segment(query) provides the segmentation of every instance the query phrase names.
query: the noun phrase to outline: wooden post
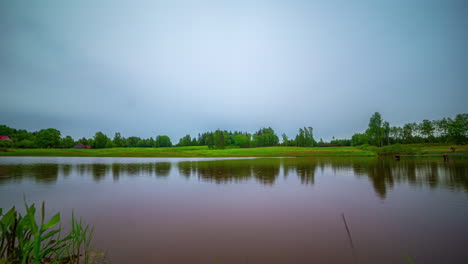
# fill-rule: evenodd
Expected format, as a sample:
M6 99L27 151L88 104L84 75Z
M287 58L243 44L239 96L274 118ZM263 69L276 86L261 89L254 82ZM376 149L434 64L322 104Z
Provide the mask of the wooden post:
M445 162L449 161L448 160L448 155L446 154L443 155L444 161Z

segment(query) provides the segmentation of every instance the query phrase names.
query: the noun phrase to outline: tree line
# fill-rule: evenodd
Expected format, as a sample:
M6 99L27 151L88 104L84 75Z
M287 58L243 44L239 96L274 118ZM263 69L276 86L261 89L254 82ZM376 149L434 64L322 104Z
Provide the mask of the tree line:
M391 126L388 122L383 120L380 113L376 112L370 117L368 128L364 133L360 133L354 134L349 142L350 145L355 146L366 144L380 147L385 145L400 144L429 143L443 143L468 144L468 114L458 114L454 119L450 118L443 118L439 120L424 120L419 123L408 123L402 126Z
M43 129L36 132L31 132L21 129L15 129L4 125L0 125L0 135L9 137L13 142L5 140L0 142L0 148L73 148L76 144L80 144L94 148L135 147L160 147L207 146L211 149L220 149L236 147L244 148L257 147L277 146L279 145L304 147L317 145L312 133L312 127L301 129L294 139L289 139L283 133L283 142L281 145L279 138L274 130L270 127L260 129L254 133L235 131L220 130L205 132L193 138L188 134L180 139L178 143L174 145L171 140L167 135L159 135L154 138L142 138L133 136L125 138L117 131L112 139L102 132L96 132L93 138L82 138L75 140L70 136L62 137L61 132L53 128Z
M211 149L220 149L236 147L245 148L256 147L279 146L313 147L327 144L349 146L357 146L367 144L375 146L381 146L395 144L430 143L445 143L468 144L468 114L459 114L454 118L445 118L438 120L424 120L419 123L414 122L406 124L401 127L397 126L391 126L388 122L383 120L380 113L376 112L371 116L366 132L356 133L349 139L333 139L326 143L322 139L318 142L314 139L312 126L301 128L293 139L283 133L280 139L272 127L262 128L253 133L238 131L217 130L201 133L194 137L188 134L181 138L177 144L173 144L168 135L159 135L154 138L143 138L132 136L125 138L118 132L111 138L102 132L96 132L92 138L82 138L75 140L70 136L63 136L59 130L52 128L44 129L34 132L21 129L16 129L0 124L0 136L8 136L12 141L4 140L0 142L0 148L73 148L77 143L94 148L135 147L207 146Z

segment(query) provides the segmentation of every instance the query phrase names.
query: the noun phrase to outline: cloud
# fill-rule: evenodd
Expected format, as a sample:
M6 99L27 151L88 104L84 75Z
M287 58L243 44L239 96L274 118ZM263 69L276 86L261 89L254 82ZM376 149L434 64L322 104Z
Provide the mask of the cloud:
M57 1L47 5L40 2L24 4L14 1L5 1L0 4L0 77L2 98L0 122L35 130L42 128L41 124L55 127L75 137L92 135L99 130L148 137L166 133L175 139L187 133L193 134L211 129L246 130L252 131L262 126L271 126L291 136L302 126L313 126L318 137L344 137L365 129L369 115L378 110L393 124L450 116L467 111L466 102L467 61L466 5L464 1L432 2L423 1L378 3L369 1L354 5L343 3L336 5L328 1L314 2L238 1L234 2L198 1L145 2L139 5L129 2L83 1L75 2Z

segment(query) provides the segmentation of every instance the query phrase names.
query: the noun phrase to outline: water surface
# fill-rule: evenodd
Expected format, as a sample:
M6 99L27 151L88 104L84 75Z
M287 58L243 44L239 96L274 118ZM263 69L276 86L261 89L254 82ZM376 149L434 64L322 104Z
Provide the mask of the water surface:
M365 158L334 158L203 159L191 158L98 158L0 157L0 207L8 208L15 204L21 208L24 194L30 203L44 200L49 215L59 210L66 219L73 211L95 227L94 242L99 249L107 249L111 263L353 263L355 257L359 263L405 263L404 255L410 256L416 263L468 263L468 163L466 159L452 159L448 162L438 159L403 159L399 162L389 159ZM354 253L341 215L346 217L354 245Z

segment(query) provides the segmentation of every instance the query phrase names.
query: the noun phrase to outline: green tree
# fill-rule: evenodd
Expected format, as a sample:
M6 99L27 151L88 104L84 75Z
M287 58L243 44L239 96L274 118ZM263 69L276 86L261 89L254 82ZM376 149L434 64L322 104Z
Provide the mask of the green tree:
M100 132L96 132L95 136L94 137L94 148L105 148L107 144L110 140L104 133Z
M141 140L139 137L137 137L131 136L133 137L128 137L126 141L127 141L127 142L126 146L129 147L137 147L138 142Z
M205 142L209 149L213 149L214 147L214 134L210 132L208 133L206 133L205 140Z
M389 122L385 121L386 122L383 122L382 132L383 136L383 143L384 141L386 145L390 145L390 126Z
M440 142L446 142L447 140L449 123L453 121L449 118L442 118L444 119L434 121L435 133L437 134L437 138L438 137Z
M449 123L448 128L448 136L451 141L457 144L467 144L468 142L468 114L458 114L453 121Z
M242 148L246 148L250 147L251 141L251 135L247 133L243 134L244 133L237 133L233 135L233 140L234 140L233 144Z
M220 130L216 130L213 135L214 147L218 149L224 149L226 144L225 139L224 133Z
M275 146L279 144L279 139L272 128L268 127L269 128L263 128L256 132L253 136L252 144L256 147Z
M49 129L43 129L38 132L35 138L35 145L36 145L41 148L51 148L60 146L61 136L61 134L59 130L51 128L47 128Z
M10 141L6 140L2 140L1 142L0 140L0 149L9 148L11 148L13 145L14 144Z
M369 139L369 143L372 145L377 146L382 146L383 144L382 140L383 138L383 125L382 127L383 122L382 118L379 112L375 112L370 119L369 123L368 128L366 131L366 133Z
M75 142L71 136L67 136L64 138L62 138L61 142L61 146L64 148L72 148L75 144Z
M108 140L105 145L105 148L113 148L114 146L113 141L109 139Z
M34 135L25 130L15 130L14 135L12 135L12 138L14 142L18 141L29 140L34 141Z
M180 139L178 144L176 145L179 146L191 146L192 144L192 139L190 135L188 134L186 135Z
M285 146L289 146L290 142L289 138L288 137L284 132L281 136L282 136L282 145Z
M172 145L172 143L170 139L167 135L160 135L156 137L155 146L156 147L171 147Z
M427 141L432 142L433 142L434 134L434 126L432 122L428 120L423 120L423 121L420 126L421 128L421 132L422 136L426 138Z
M18 142L15 142L14 144L15 148L34 148L36 147L34 141L32 140L25 139Z
M313 136L313 128L311 127L304 127L305 142L305 146L308 147L312 147L317 145L317 144Z
M391 143L393 144L398 143L402 143L403 135L403 129L400 127L390 127L389 135Z
M413 125L409 123L403 126L402 133L403 142L407 144L412 143L413 141Z
M123 138L122 137L120 132L116 132L114 136L113 143L114 146L117 147L124 147L125 145L125 139Z
M12 128L5 125L0 125L0 136L9 136L10 138L12 137L14 133L14 129L12 129Z
M362 134L356 133L358 134L354 134L351 139L351 145L353 146L357 146L361 145L368 144L368 138L367 134Z
M84 137L80 139L77 142L77 143L85 145L92 146L93 144L93 143L92 139L87 139Z

